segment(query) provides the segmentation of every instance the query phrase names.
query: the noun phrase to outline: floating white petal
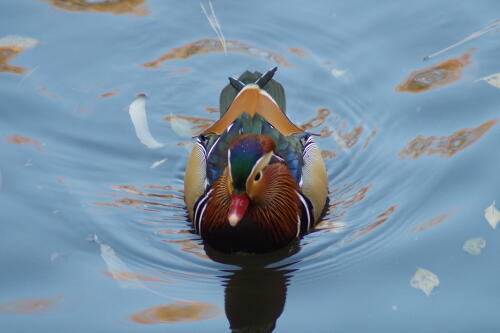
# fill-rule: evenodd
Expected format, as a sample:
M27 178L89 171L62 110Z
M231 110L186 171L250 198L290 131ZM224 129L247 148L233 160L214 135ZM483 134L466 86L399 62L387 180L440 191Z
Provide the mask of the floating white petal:
M9 35L1 38L0 39L0 46L15 46L20 47L24 49L32 48L36 46L38 42L39 41L33 38L16 35Z
M490 206L485 209L484 214L485 218L494 230L500 220L500 212L496 209L494 201Z
M166 159L168 158L164 158L164 159L157 161L156 161L149 167L151 168L155 168L159 166L168 160Z
M140 141L150 149L155 149L163 147L165 145L156 141L152 136L150 132L147 120L146 112L145 107L146 101L146 97L144 94L140 94L130 105L129 109L129 113L133 124L135 129L136 134Z
M440 282L438 276L428 270L420 268L418 268L410 282L410 285L415 288L420 289L428 296L429 296L434 288L439 285Z
M486 246L486 242L484 239L480 238L473 238L466 241L463 246L463 250L472 255L479 255L481 251L481 249L485 247Z
M483 80L484 81L485 81L492 86L497 87L495 88L500 88L500 73L496 73L479 79L477 81Z
M331 70L331 74L336 78L338 78L342 76L346 73L346 70L335 69L335 68Z

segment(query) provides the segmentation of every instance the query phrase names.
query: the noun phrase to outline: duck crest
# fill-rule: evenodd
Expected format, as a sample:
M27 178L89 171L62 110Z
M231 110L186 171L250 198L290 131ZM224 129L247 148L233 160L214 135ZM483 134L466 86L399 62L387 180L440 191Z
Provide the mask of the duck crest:
M224 251L237 251L264 252L283 246L299 235L308 231L321 217L326 203L327 191L326 170L320 153L312 137L290 121L285 114L286 103L283 87L271 77L275 74L276 67L264 74L245 72L237 79L230 78L230 83L222 90L220 98L220 119L198 136L186 169L184 185L186 206L195 231L209 244Z

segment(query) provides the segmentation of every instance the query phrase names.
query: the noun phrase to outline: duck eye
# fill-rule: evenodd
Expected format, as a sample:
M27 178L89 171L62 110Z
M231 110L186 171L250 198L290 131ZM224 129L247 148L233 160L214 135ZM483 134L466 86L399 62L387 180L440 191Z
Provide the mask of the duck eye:
M255 176L254 181L259 181L261 177L261 173L263 172L259 171Z

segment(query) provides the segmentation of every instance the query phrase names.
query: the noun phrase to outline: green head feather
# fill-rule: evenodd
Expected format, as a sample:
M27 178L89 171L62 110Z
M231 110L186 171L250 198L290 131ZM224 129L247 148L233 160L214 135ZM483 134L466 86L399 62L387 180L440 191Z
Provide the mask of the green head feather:
M255 164L266 152L262 142L257 135L244 135L234 141L229 148L229 152L230 170L234 189L237 193L245 193L246 181Z

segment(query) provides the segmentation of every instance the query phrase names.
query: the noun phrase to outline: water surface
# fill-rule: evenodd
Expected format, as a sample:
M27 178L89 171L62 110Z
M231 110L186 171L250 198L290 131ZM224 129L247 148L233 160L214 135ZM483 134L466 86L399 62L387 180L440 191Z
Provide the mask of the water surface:
M213 1L213 6L226 40L226 53L197 1L123 0L119 1L21 0L0 3L0 89L3 103L0 113L0 215L1 221L0 328L6 332L127 332L224 332L232 330L288 332L447 332L499 332L498 303L500 297L499 232L485 218L485 208L494 222L493 201L500 201L499 107L500 93L498 82L500 45L497 2L413 1L372 3L365 1L261 1L243 2ZM318 134L330 181L330 212L317 230L279 252L260 256L228 256L206 248L198 237L190 233L183 206L182 180L192 136L216 120L219 94L229 75L236 76L246 70L264 71L278 65L277 79L286 88L288 117L308 131ZM147 114L152 135L163 147L151 150L138 139L127 108L139 93L147 93ZM427 289L418 283L423 271Z

